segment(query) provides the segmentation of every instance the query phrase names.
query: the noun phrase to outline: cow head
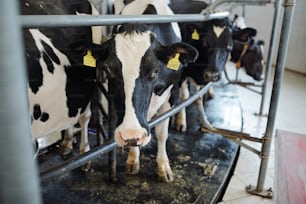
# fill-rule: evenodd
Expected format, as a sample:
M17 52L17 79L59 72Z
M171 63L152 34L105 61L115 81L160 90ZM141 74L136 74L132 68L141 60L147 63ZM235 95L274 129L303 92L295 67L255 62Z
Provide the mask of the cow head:
M264 41L261 40L257 41L253 38L255 37L257 32L255 29L247 27L247 28L242 29L235 27L233 33L234 45L233 49L231 53L231 61L235 62L237 67L237 68L244 67L247 74L252 77L256 80L258 81L262 80L263 66L263 59L264 55L263 50Z
M188 43L192 45L198 49L199 53L199 57L196 62L192 65L190 65L194 67L194 76L192 76L198 84L204 84L210 81L219 81L221 77L222 71L223 71L229 55L232 49L233 45L231 30L228 19L227 18L223 19L216 19L207 21L203 23L183 24L183 41Z
M241 64L245 69L246 73L250 76L254 78L253 79L258 81L262 80L263 68L264 64L263 63L263 49L264 41L260 40L256 42L254 41L252 41L249 46L249 47L246 52L242 58Z
M177 74L181 72L183 65L189 62L193 62L196 58L198 54L196 49L191 46L184 43L176 43L165 46L158 41L155 34L147 30L145 26L132 24L126 24L121 26L117 33L110 39L100 46L97 45L83 46L82 53L87 53L86 49L92 49L93 56L99 60L98 65L100 69L106 72L109 84L109 89L110 97L116 109L116 114L117 126L115 130L115 140L119 146L142 146L147 144L151 139L150 128L147 121L147 114L152 94L171 86L168 82L167 77L172 73ZM169 62L174 62L170 60L176 61L169 67Z

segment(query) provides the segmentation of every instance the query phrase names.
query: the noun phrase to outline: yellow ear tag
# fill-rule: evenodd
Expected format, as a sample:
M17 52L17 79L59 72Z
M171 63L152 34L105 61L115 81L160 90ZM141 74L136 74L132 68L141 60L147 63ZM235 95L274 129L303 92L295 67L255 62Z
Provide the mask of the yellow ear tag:
M83 65L91 67L96 67L96 59L92 56L92 52L89 50L88 49L87 53L83 58Z
M176 71L178 70L180 63L179 58L180 54L178 53L176 53L174 58L172 58L168 61L167 66L168 68Z
M192 36L191 36L193 40L199 40L200 38L199 34L196 29L195 29L192 34Z

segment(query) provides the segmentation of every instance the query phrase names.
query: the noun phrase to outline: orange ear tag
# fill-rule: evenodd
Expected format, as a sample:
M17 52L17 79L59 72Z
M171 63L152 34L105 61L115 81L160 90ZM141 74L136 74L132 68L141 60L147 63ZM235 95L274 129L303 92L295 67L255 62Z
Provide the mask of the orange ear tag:
M241 68L241 64L240 60L236 62L236 67L237 69Z
M180 65L179 56L181 55L178 53L176 53L174 58L172 58L168 61L167 66L168 68L173 70L177 71Z
M96 65L96 59L92 56L92 52L89 50L88 49L87 53L83 58L83 65L91 67L94 67L95 69Z
M193 40L199 40L200 38L199 34L195 28L194 30L191 37L192 37Z

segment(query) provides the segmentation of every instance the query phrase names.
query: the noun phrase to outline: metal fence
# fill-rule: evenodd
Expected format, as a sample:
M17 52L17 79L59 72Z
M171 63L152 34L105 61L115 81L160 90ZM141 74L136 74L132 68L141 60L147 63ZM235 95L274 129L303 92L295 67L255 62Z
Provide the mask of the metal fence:
M37 165L32 158L32 149L30 138L30 124L28 116L26 85L25 63L21 38L21 28L30 27L44 27L73 26L109 25L120 24L128 22L158 23L177 22L200 21L227 16L229 13L214 13L213 9L219 5L225 3L239 3L245 5L264 5L268 3L274 3L276 8L272 31L268 67L271 62L274 46L274 35L275 27L278 23L279 14L278 10L281 0L272 1L268 0L216 0L201 14L196 15L192 14L167 16L122 16L112 15L90 16L19 16L18 11L17 2L9 0L0 1L0 66L0 96L1 100L0 107L0 125L2 132L0 139L0 203L41 203ZM264 183L267 171L271 141L275 128L275 120L280 90L284 69L295 3L295 0L283 0L284 14L281 32L271 99L268 116L268 121L264 137L259 140L262 144L261 150L256 153L261 157L261 162L257 185L247 187L247 191L253 194L262 196L271 197L271 192L264 189ZM74 163L63 164L55 169L46 171L42 173L42 179L54 175L61 169L72 169L93 158L100 153L107 153L115 148L115 143L110 143L103 147L95 149L91 152L82 156ZM205 93L211 84L209 84L194 96L150 123L153 126L162 120L174 114L182 108L192 103L196 98ZM251 150L251 147L241 142L241 146Z

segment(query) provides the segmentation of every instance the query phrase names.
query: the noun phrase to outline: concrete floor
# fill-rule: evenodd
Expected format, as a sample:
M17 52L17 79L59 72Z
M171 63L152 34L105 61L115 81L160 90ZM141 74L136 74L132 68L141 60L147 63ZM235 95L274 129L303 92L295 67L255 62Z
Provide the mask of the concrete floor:
M285 71L282 83L275 124L275 129L288 130L294 132L305 134L306 130L305 122L306 118L306 91L306 76L289 71ZM266 199L256 196L248 194L245 190L245 186L252 185L256 187L260 163L259 157L245 148L241 148L239 158L233 175L222 200L219 204L257 204L261 203L268 204L276 204L275 199ZM236 86L236 90L242 107L244 123L243 131L249 133L253 136L257 136L262 137L265 132L267 120L267 117L261 116L256 116L260 109L261 96L240 86ZM274 168L275 157L274 152L274 139L273 139L269 162L268 171L265 183L265 189L272 187L273 195L275 195L274 180L275 169ZM271 93L273 76L274 70L272 70L270 79L268 85L268 92L269 94L266 99L263 113L267 113L269 108L269 102ZM235 77L235 67L229 63L227 69L231 76ZM253 81L241 71L240 71L239 75L242 81ZM261 145L252 143L248 143L260 149Z
M306 134L306 127L302 124L306 119L306 92L304 91L306 87L306 77L295 73L286 71L283 80L278 107L276 122L276 129L279 129ZM266 199L248 194L245 190L245 186L251 185L255 186L257 183L260 161L258 156L246 149L242 147L234 173L226 190L221 202L218 204L240 204L277 203L270 199ZM243 121L243 132L249 133L253 136L260 137L264 136L267 120L267 116L258 116L260 108L261 96L258 94L240 86L236 85L229 85L238 98L242 111ZM265 187L266 189L271 187L274 192L274 179L274 140L269 161L268 173L266 178ZM268 95L266 99L263 113L267 114L268 110L273 77L271 75L268 85ZM234 120L226 120L228 124L213 124L216 126L223 125L240 129L240 122L236 123ZM227 118L227 116L232 117L233 111L238 107L236 106L231 107L221 116ZM227 69L232 79L235 75L235 67L229 63ZM254 81L240 70L239 75L242 81ZM250 142L248 143L259 150L262 145ZM271 74L273 75L273 69Z
M117 149L117 176L118 182L108 182L108 161L106 155L97 158L92 161L92 171L84 173L76 169L72 171L49 179L43 180L41 184L44 203L87 203L124 203L145 203L164 204L199 203L197 204L216 202L219 200L230 176L239 151L238 145L227 139L217 134L199 132L198 111L193 104L187 107L187 119L188 128L186 133L180 133L171 129L169 131L169 136L167 144L167 150L171 167L174 173L174 181L171 183L163 183L158 180L156 173L156 142L154 136L149 145L141 149L141 169L138 175L127 175L125 172L125 162L127 153L127 149ZM208 100L205 105L205 109L209 121L216 127L238 131L241 131L242 125L242 117L241 108L233 85L226 85L220 84L220 86L215 85L215 96L212 100ZM78 154L76 145L72 155L62 157L57 153L60 151L58 145L53 145L44 153L39 156L39 161L41 170L48 168ZM95 141L92 137L91 146L93 146ZM41 146L47 141L40 141ZM53 135L53 138L58 138Z

